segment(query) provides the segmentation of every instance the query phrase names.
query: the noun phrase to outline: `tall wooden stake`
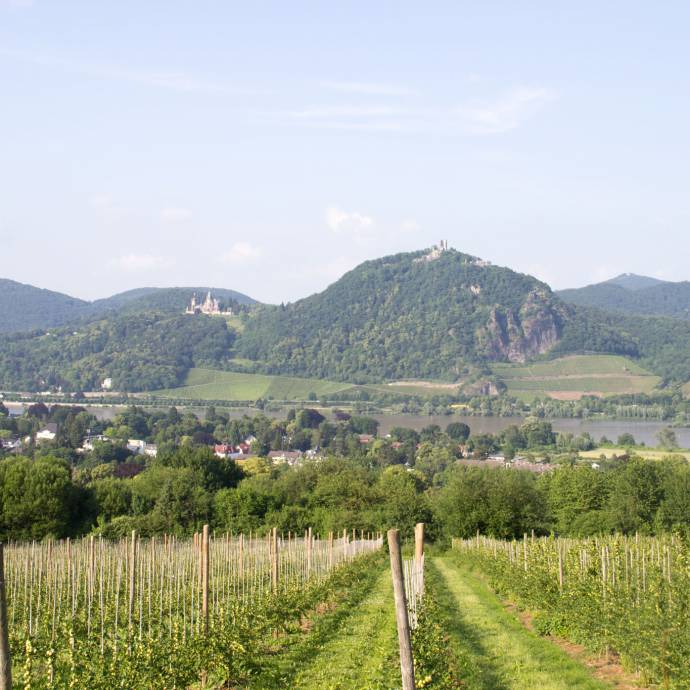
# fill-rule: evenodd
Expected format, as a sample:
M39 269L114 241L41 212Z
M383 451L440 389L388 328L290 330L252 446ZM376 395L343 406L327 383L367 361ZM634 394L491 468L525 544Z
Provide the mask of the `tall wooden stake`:
M0 542L0 690L12 690L11 658L10 655L7 607L5 585L4 562L4 545Z
M415 561L417 566L421 568L421 565L424 553L424 523L417 523L415 527Z
M415 690L414 668L411 644L407 602L405 594L403 567L400 544L400 534L398 529L390 529L387 534L390 556L391 571L393 583L400 656L402 683L402 690Z
M208 634L209 620L208 604L209 586L209 525L205 524L203 527L201 544L202 546L201 574L202 578L202 621L204 634Z

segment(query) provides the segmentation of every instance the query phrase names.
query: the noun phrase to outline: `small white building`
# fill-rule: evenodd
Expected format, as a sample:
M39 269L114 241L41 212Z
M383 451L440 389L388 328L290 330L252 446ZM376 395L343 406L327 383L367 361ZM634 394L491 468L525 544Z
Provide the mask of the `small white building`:
M56 438L57 432L57 424L53 423L49 423L45 426L36 433L36 442L48 441L52 441Z

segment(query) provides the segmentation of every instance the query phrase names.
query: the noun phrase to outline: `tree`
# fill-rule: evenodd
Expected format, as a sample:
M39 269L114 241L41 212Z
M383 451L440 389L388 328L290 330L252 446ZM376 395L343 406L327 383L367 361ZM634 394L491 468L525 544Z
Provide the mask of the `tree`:
M633 435L629 433L624 433L619 435L617 441L617 445L625 447L632 447L636 445L635 439Z
M469 437L471 431L469 426L467 424L460 422L452 422L446 426L446 434L454 441L458 443L465 443Z
M676 435L674 431L670 427L666 427L657 433L656 437L661 447L670 450L678 448L678 444Z
M23 457L11 458L0 463L0 538L4 540L20 540L41 539L46 536L61 538L73 533L77 529L79 492L72 483L67 463L49 456L44 456L33 460Z

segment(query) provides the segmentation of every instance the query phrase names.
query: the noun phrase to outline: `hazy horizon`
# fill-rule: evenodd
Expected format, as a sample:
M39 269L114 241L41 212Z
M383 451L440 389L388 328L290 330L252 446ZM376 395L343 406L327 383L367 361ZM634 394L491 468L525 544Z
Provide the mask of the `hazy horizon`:
M204 0L191 4L25 0L0 0L0 76L3 86L0 218L1 276L90 300L141 286L210 285L237 290L265 302L292 301L321 290L364 260L429 246L443 238L459 250L540 278L556 289L583 286L629 272L675 281L688 279L690 201L685 192L685 161L690 150L686 28L690 9L685 3L582 3L564 6L437 2L423 8L412 3L327 5L270 3L259 8Z

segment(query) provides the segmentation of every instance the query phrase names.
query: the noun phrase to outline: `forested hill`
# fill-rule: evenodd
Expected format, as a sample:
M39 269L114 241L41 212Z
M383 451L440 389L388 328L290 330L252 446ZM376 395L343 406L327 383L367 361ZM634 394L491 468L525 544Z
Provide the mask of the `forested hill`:
M664 316L690 320L690 282L665 282L641 276L632 276L628 274L611 280L577 289L564 290L557 293L559 297L570 304L593 307L608 311L633 315L654 316Z
M101 315L110 311L124 311L128 312L154 310L160 310L178 313L184 310L189 303L192 294L196 294L198 299L203 300L209 290L224 306L241 305L249 306L257 303L254 299L242 293L227 289L207 287L176 287L166 288L144 287L117 294L108 298L97 300L91 303L91 307L96 315Z
M241 356L261 362L267 371L362 382L423 377L455 380L482 368L489 361L523 361L549 352L565 338L574 349L637 355L637 344L594 316L579 317L576 310L556 297L545 283L506 268L493 266L474 257L452 250L433 255L422 252L400 254L364 263L318 294L286 306L260 308L249 320L236 348Z
M59 326L79 318L86 314L90 306L88 302L60 293L5 279L0 279L0 333L22 331Z
M251 297L233 290L205 287L139 288L91 302L71 297L64 294L0 278L0 333L15 333L52 328L97 319L122 313L139 313L154 311L178 314L184 311L194 293L202 300L209 290L226 307L239 308L257 303Z
M113 388L120 391L140 391L179 386L189 369L196 366L222 367L231 352L236 334L224 318L203 316L173 315L149 312L136 314L122 314L98 321L52 330L48 333L13 334L0 337L0 389L33 391L60 388L66 391L99 390L104 378L112 378Z

